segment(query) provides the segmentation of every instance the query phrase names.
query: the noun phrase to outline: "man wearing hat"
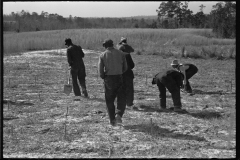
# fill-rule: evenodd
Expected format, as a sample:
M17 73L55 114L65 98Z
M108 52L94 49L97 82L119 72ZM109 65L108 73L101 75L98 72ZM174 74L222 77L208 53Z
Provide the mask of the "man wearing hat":
M166 87L170 93L171 93L174 106L173 108L175 112L184 112L184 110L182 110L182 107L180 93L180 88L183 84L182 83L183 77L182 73L172 69L168 69L164 70L155 75L155 76L152 81L152 84L157 84L159 90L160 106L160 110L165 111L166 111Z
M127 64L125 56L125 53L121 51L114 48L113 45L113 41L110 39L106 39L103 43L103 48L104 46L106 50L100 55L99 59L98 66L100 77L104 80L105 92L105 97L107 109L111 125L114 126L117 124L121 124L122 122L122 117L124 113L126 106L126 99L124 81L122 74L127 70ZM115 107L114 103L116 96L117 98L117 109L115 113Z
M69 38L65 40L65 45L67 45L67 58L69 66L70 66L72 78L73 89L75 96L81 96L81 94L79 86L77 80L78 78L81 88L82 88L82 92L86 98L88 95L85 82L86 73L85 70L85 66L82 58L84 57L84 53L82 50L81 46L73 44L70 38Z
M184 79L184 89L183 91L188 93L192 93L192 89L189 82L189 79L198 72L198 68L194 65L189 63L180 64L179 65L178 60L173 60L171 64L172 67L176 70L180 72L184 75L185 80L186 78L186 83Z
M125 84L126 88L126 101L127 107L131 107L135 104L133 104L134 98L134 87L133 83L134 75L132 70L135 66L134 62L133 61L130 53L133 52L134 52L134 50L131 46L127 44L127 38L121 37L121 41L117 44L117 48L122 51L126 53L125 55L128 67L127 71L123 74Z

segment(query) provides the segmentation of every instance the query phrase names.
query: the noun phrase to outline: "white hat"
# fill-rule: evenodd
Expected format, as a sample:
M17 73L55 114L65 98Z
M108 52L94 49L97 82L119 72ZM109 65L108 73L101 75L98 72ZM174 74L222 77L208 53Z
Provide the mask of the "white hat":
M122 36L120 42L121 40L121 42L125 40L127 41L127 38L123 37Z
M179 65L178 60L173 60L171 64L172 65Z

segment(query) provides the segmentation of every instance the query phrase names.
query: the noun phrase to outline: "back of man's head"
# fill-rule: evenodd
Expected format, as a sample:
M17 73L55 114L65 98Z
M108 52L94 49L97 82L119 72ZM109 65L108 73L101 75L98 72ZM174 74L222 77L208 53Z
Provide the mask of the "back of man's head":
M105 41L104 39L103 46L103 47L108 48L109 47L113 47L113 41L110 39L106 39Z

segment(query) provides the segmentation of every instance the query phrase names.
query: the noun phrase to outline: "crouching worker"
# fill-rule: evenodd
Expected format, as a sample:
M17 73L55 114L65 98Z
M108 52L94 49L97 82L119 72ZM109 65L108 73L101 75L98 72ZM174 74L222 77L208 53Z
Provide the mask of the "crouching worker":
M182 107L180 93L180 88L183 84L183 77L182 73L172 69L169 69L165 70L156 74L152 81L152 84L157 84L160 94L159 93L160 103L160 111L165 111L166 109L166 87L170 93L171 93L174 106L174 111L179 112L184 112L184 110L182 110Z
M171 64L172 67L183 74L184 76L184 88L183 92L192 93L192 89L190 83L189 84L189 79L198 72L198 68L194 65L189 63L179 64L177 60L173 60Z

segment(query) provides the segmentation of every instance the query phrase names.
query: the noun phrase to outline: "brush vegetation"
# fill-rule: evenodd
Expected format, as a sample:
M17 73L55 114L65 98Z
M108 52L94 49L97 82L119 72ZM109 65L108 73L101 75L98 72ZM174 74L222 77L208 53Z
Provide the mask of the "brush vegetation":
M15 53L20 53L26 51L57 49L65 48L64 42L65 38L71 38L74 44L82 45L82 48L87 49L103 51L102 43L104 39L108 38L112 39L115 45L119 42L121 37L125 37L128 38L128 43L135 49L135 53L139 55L153 55L181 57L200 58L216 58L218 59L235 58L236 54L236 39L222 39L214 38L214 36L211 29L73 29L69 30L64 30L44 31L32 32L10 33L4 33L3 40L4 56Z

